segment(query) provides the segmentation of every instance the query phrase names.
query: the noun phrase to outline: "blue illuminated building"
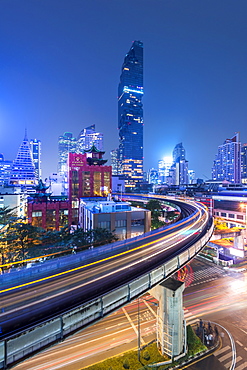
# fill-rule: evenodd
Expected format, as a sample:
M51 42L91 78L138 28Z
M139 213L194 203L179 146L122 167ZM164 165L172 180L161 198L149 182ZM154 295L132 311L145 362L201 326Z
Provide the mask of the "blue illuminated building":
M226 139L224 143L218 147L218 151L215 158L212 169L212 176L213 180L225 180L237 184L241 183L241 143L239 140L239 133L237 133L230 139Z
M31 151L35 168L35 172L36 178L37 180L41 179L41 141L36 139L31 139L30 142Z
M0 186L7 186L8 184L11 171L12 167L13 161L7 160L5 160L3 154L0 154Z
M143 107L142 103L143 91L143 43L140 41L134 41L129 51L126 55L122 67L122 72L120 77L120 81L118 89L118 118L119 140L119 172L125 179L126 187L134 187L138 182L142 182L143 178Z
M32 155L31 150L30 144L27 138L27 134L26 133L23 141L19 148L16 159L14 160L11 171L9 180L9 184L15 186L20 186L24 187L29 186L35 186L37 182L35 172L35 168Z

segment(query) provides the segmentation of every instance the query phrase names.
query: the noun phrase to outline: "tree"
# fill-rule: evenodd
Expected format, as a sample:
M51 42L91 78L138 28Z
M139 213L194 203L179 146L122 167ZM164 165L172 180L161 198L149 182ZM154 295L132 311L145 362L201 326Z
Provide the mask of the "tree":
M8 244L7 245L10 250L15 251L15 257L20 258L23 260L27 257L28 249L34 246L40 245L42 236L45 231L40 228L27 223L21 222L17 222L12 224L9 224L1 240Z
M70 242L71 236L70 228L67 225L60 230L50 230L44 233L41 237L42 244L47 245L63 246L67 247Z
M159 220L159 218L161 215L162 210L162 206L161 202L155 199L151 199L146 205L146 208L150 210L151 212L151 228L154 229L164 226L165 224L164 222Z
M159 216L162 210L162 207L161 202L155 199L151 199L151 201L150 199L146 205L146 208L151 211L152 218L153 217L157 217L157 215Z
M111 243L117 240L117 239L116 235L107 229L102 228L98 228L90 230L86 231L88 232L83 231L83 229L79 228L70 234L70 244L79 248L86 247L90 245L92 245L97 246L106 244Z
M10 208L7 205L6 207L0 208L0 225L5 226L10 223L15 222L17 219L16 208L18 207Z

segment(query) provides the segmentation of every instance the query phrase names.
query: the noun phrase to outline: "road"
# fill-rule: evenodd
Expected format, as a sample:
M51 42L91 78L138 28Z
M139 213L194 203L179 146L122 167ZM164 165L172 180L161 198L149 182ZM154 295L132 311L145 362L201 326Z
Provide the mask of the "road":
M247 369L247 277L247 273L228 272L211 265L206 265L201 261L196 260L192 263L193 271L193 280L190 286L184 291L184 305L191 318L199 319L201 318L206 321L213 321L218 323L228 330L232 335L235 341L236 349L236 358L237 358L235 370L240 370ZM223 369L229 369L231 362L231 354L230 343L225 333L223 340L223 348L212 356L194 365L187 367L188 370Z
M236 370L247 369L247 332L247 273L230 273L219 268L196 259L192 263L193 278L189 280L191 284L184 290L184 301L185 317L188 324L192 324L201 318L219 323L231 332L235 340L237 353L237 359ZM97 324L67 339L63 342L16 366L14 370L78 370L85 366L137 346L138 308L138 301L135 301ZM141 332L142 344L155 338L155 330L157 303L154 298L147 296L139 300ZM212 356L188 367L189 370L219 370L228 369L231 361L231 354L230 343L226 335L224 335L222 348ZM228 367L223 366L228 364Z
M63 342L53 347L46 350L30 359L29 359L14 367L15 370L78 370L95 362L97 362L137 346L138 308L138 300L137 300L94 325L67 339ZM139 299L139 314L141 337L141 344L147 343L155 338L156 313L157 305L156 300L152 297L148 296L148 300L143 299Z

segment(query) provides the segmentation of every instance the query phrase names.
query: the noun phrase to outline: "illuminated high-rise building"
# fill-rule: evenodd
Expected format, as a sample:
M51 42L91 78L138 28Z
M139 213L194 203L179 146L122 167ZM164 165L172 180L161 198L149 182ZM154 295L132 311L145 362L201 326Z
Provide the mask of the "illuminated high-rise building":
M76 153L77 147L77 141L70 132L65 132L64 135L63 135L59 137L58 146L59 155L58 170L59 174L67 175L68 167L68 153Z
M95 125L91 125L83 129L78 136L77 141L77 153L83 153L84 150L88 150L89 149L94 145L98 150L103 151L103 134L95 131Z
M31 139L30 141L30 145L31 151L33 158L33 162L35 167L35 171L36 179L39 180L41 179L41 141L36 139Z
M175 176L174 181L174 185L184 185L189 183L188 174L188 162L185 158L185 150L181 142L175 146L175 147L173 151L173 163L172 167L174 168L174 172L173 173Z
M241 183L241 144L239 140L239 133L237 133L230 139L226 139L224 143L218 147L218 151L215 158L212 169L212 176L213 180L225 180L237 184Z
M119 170L119 149L117 149L119 148L115 149L110 152L111 158L112 174L113 175L119 175L120 171Z
M119 140L119 155L120 173L124 176L126 183L126 187L134 187L136 183L143 181L143 107L142 103L143 91L143 43L140 41L134 41L129 51L126 55L122 67L122 71L118 88L118 118Z
M241 147L241 177L242 183L247 183L247 143L243 143Z
M33 161L33 157L31 151L30 144L27 138L26 132L24 139L18 150L17 156L13 163L9 180L9 185L20 186L34 186L37 182L35 174L35 169Z
M163 184L166 183L167 183L168 179L167 179L170 175L170 170L173 163L173 160L171 156L167 157L162 158L164 159L158 161L158 167L159 179L159 183Z
M0 154L0 186L3 186L8 185L11 171L12 167L13 161L5 160L3 154Z

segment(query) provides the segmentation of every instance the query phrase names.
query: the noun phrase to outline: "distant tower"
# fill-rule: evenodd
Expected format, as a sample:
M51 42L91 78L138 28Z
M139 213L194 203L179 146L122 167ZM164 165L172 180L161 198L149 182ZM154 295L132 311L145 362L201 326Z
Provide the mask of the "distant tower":
M148 175L148 183L151 184L156 184L154 185L158 184L159 176L158 170L157 170L153 168L151 168L150 170L149 168Z
M0 154L0 186L3 186L8 185L10 176L13 163L13 161L11 161L5 160L3 154Z
M242 183L247 183L247 143L243 143L241 149L241 175Z
M27 138L26 132L24 139L18 150L17 156L13 164L10 176L9 183L11 185L18 186L22 186L35 185L37 182L35 174L35 169L33 159L29 142Z
M118 89L118 118L119 140L119 150L120 172L124 176L126 183L126 187L133 187L137 183L143 181L143 108L142 104L143 90L143 43L140 41L134 41L129 51L126 55L122 67L122 72L120 77L120 81Z
M112 174L113 175L118 175L119 173L119 149L117 149L119 148L115 149L110 152L111 158Z
M83 129L78 136L77 143L77 153L83 153L84 150L88 150L89 149L94 145L99 150L103 151L103 134L95 131L95 125L91 125Z
M39 180L41 179L41 141L36 139L31 139L30 141L30 145L31 151L33 158L33 162L35 167L35 171L36 179Z
M58 146L59 155L58 170L59 174L67 175L68 167L68 153L76 153L77 143L77 141L70 132L65 132L64 135L63 135L59 137Z
M185 150L182 144L183 143L180 143L176 145L173 151L173 162L175 163L179 160L184 160L185 158Z
M172 166L174 170L175 180L174 184L177 185L184 185L189 183L188 174L188 162L185 158L185 150L181 142L175 146L175 147L173 151L173 164Z
M170 170L173 163L172 157L164 157L163 159L158 161L158 165L159 181L161 184L166 183L167 183L168 179L168 178L170 175Z
M237 133L230 139L226 139L224 143L218 147L218 153L216 154L212 169L212 176L213 180L225 180L237 184L241 183L241 144L239 140L239 133Z

